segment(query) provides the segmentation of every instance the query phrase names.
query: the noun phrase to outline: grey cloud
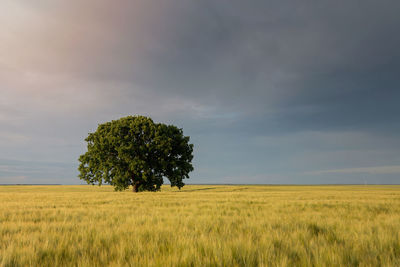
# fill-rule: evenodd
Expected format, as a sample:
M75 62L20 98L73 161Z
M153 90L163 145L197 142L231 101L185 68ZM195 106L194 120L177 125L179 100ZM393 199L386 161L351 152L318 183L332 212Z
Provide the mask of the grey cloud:
M393 1L383 4L372 1L365 1L361 4L351 0L345 3L309 1L305 3L286 4L279 1L223 1L219 2L211 1L194 2L186 1L169 1L163 4L150 1L120 1L119 5L110 4L106 1L97 1L84 4L72 1L57 5L51 1L41 1L39 5L29 5L32 15L40 21L33 28L30 52L26 57L35 56L30 66L51 73L55 71L81 76L85 79L115 81L130 84L133 95L139 90L154 90L161 98L173 94L180 95L183 101L191 98L206 106L217 106L223 110L247 112L260 111L282 105L289 109L287 102L307 105L313 99L328 98L337 91L344 95L363 86L358 78L348 77L348 73L358 73L362 78L383 70L382 65L398 62L399 53L396 53L399 42L396 31L398 20L396 8L399 4ZM107 83L98 90L113 91ZM389 87L397 86L389 83Z
M315 171L307 173L305 174L318 175L332 173L345 173L343 174L352 173L360 173L381 174L400 174L400 166L396 165L394 166L381 166L375 167L355 168L339 169L333 170L329 170Z
M1 158L0 161L0 184L15 184L32 183L53 184L57 183L72 184L79 184L79 180L70 178L76 176L76 170L74 170L74 164L61 162L47 161L33 161L13 160Z

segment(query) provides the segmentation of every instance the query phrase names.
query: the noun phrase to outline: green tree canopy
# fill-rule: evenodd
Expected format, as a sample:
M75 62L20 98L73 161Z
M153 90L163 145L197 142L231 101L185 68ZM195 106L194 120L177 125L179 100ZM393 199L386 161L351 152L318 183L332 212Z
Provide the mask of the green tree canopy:
M124 190L131 186L135 192L142 191L157 191L163 183L163 177L168 178L172 186L177 186L179 189L184 186L183 179L189 178L189 174L193 169L191 162L193 158L193 145L189 143L189 137L183 135L183 131L175 126L156 123L150 118L142 116L129 116L99 125L95 133L90 133L86 139L88 151L79 157L79 178L90 184L96 184L100 185L104 183L114 186L115 190Z

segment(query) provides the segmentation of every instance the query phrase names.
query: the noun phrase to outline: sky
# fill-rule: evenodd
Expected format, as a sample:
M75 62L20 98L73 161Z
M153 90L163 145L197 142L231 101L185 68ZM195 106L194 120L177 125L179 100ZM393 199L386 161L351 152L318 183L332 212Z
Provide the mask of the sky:
M49 184L82 184L77 177L78 157L86 151L85 137L101 123L129 115L149 115L154 121L175 125L182 129L194 145L194 169L186 183L295 184L400 184L400 15L400 1L353 0L341 1L193 0L87 0L83 1L27 0L2 0L0 4L0 184L44 183Z

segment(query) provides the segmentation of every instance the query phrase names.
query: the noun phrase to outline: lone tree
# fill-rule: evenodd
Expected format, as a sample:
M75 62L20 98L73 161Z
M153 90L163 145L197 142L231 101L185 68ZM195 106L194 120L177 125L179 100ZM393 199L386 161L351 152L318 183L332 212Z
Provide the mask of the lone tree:
M99 125L96 132L92 133L86 138L88 151L79 157L80 165L78 169L80 173L79 178L92 185L96 184L100 185L104 183L114 186L115 190L122 191L133 185L133 192L146 191L158 191L163 183L163 177L168 178L172 186L176 186L180 189L184 184L182 180L189 177L188 173L194 169L191 163L193 156L193 145L189 143L189 137L183 135L183 131L175 126L156 123L150 118L142 116L129 116Z

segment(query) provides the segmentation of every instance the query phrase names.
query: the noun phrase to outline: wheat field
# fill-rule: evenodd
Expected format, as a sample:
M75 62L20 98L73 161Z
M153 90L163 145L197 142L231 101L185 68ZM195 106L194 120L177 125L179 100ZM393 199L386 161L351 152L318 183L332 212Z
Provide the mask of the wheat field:
M187 185L180 191L164 185L161 192L151 193L114 192L110 186L0 186L0 266L400 266L400 186L263 186Z

